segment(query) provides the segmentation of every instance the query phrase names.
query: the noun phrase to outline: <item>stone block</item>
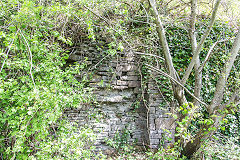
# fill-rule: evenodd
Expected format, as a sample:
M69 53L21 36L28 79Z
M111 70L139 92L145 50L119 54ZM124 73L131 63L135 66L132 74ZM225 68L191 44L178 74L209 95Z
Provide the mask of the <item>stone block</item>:
M158 149L158 145L150 145L150 148L153 149Z
M127 80L128 76L121 76L120 79L123 80Z
M148 119L149 123L154 123L155 119L155 114L149 114Z
M111 85L117 85L117 80L111 80Z
M139 74L135 71L130 71L128 72L127 73L128 76L134 76Z
M139 80L138 76L122 76L121 79L122 80L135 81Z
M126 127L123 125L122 126L120 122L118 125L111 126L111 131L115 131L113 132L117 133L115 132L120 131Z
M109 133L107 132L102 132L98 134L97 135L97 139L106 139L104 138L108 137Z
M161 142L160 141L159 139L150 139L150 145L157 145Z
M69 59L74 61L78 61L81 60L81 56L73 54L69 56Z
M150 130L150 133L149 131L150 136L153 134L157 134L158 132L154 130Z
M153 99L163 99L161 94L160 93L156 93L154 94L150 93L150 98Z
M117 80L117 85L120 86L127 86L128 84L128 82L127 81Z
M99 99L99 101L104 102L111 102L113 103L116 102L114 103L121 102L123 101L123 97L121 96L116 95L112 95L108 97L102 97L102 99Z
M100 123L97 123L93 124L93 127L98 128L109 128L109 125L108 124Z
M137 67L134 65L125 65L124 67L123 65L122 71L132 71L137 70Z
M98 52L96 48L94 47L90 47L90 45L87 49L87 51L93 53L94 52Z
M113 89L121 90L126 89L129 87L127 86L114 86Z
M89 81L93 83L96 82L94 83L99 82L102 80L102 77L100 76L94 75L94 77Z
M109 85L111 85L105 82L99 82L97 83L89 83L89 87L96 88L104 88L108 86Z
M159 139L163 136L161 134L157 133L155 134L151 134L150 137L152 139Z
M129 81L128 84L128 86L132 88L136 87L140 87L141 86L141 82L139 81Z
M148 89L148 93L152 94L157 93L159 93L159 90L155 89L157 90L153 89Z
M153 123L152 122L149 126L149 129L153 131L156 130L155 124Z
M156 128L157 130L166 129L171 129L175 128L175 125L173 124L169 124L172 123L172 119L168 118L156 118L155 120Z
M101 133L103 129L101 128L93 128L94 133Z
M131 138L136 139L141 139L143 137L139 134L134 133L133 137Z
M99 72L100 71L107 72L110 70L110 67L102 66L97 68Z
M151 102L150 101L149 106L153 107L157 107L160 106L161 103L155 102Z
M110 62L109 65L110 66L114 68L117 67L117 63L115 62Z
M123 66L117 65L116 67L116 71L119 72L123 70Z
M150 107L149 110L151 114L152 112L154 115L156 110L155 107ZM150 106L151 106L151 105L150 104Z
M112 74L109 72L103 72L99 71L97 74L101 76L110 76Z
M135 89L134 87L134 93L138 94L141 93L142 93L142 92L141 88L136 87Z

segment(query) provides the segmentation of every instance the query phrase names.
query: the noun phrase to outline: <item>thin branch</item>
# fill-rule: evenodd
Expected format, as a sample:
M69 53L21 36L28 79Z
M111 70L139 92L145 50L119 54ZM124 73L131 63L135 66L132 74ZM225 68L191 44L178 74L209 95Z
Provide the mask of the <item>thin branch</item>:
M202 71L205 65L211 56L211 54L214 52L212 52L215 46L219 43L229 41L227 40L232 40L233 38L229 39L227 39L218 41L213 44L210 48L208 52L206 57L205 58L204 62L202 64L199 69L199 72L203 72Z
M122 37L124 42L127 44L129 45L127 46L130 46L128 42L126 40L124 36L111 26L111 25L108 21L108 20L94 12L93 10L84 5L85 8L91 12L96 16L103 20L106 24L107 22L107 24L113 31L117 33Z
M155 0L148 0L149 3L153 10L152 12L155 18L155 21L157 28L156 28L161 45L162 46L165 59L166 65L167 65L167 69L170 75L175 79L177 79L178 75L177 77L176 72L173 65L172 59L169 48L165 34L165 30L164 28L161 20L156 7L156 3Z
M18 29L15 34L14 37L15 38L12 38L10 45L9 45L7 50L6 57L4 60L0 70L0 74L1 73L5 64L8 57L8 55L10 51L10 49L15 39L17 32L18 34L19 29Z
M85 8L91 12L96 16L103 20L104 22L105 20L105 24L106 23L110 26L111 26L107 19L106 19L103 17L94 12L93 10L88 7L84 5L83 4L84 8Z
M168 13L169 12L178 8L182 7L186 8L186 4L187 5L191 2L183 2L183 4L179 4L175 6L171 7L173 8L168 9Z
M32 53L29 45L25 37L21 31L20 29L20 32L27 46L29 54L30 60L30 76L34 85L34 88L36 88L33 75L32 72L33 65L32 64Z
M228 102L222 105L218 106L215 110L219 110L218 109L222 110L228 106L232 104L236 106L240 104L240 96L239 98L240 94L239 96L240 92L240 89L239 89L235 91Z
M239 29L237 36L234 41L233 46L230 52L231 55L230 56L224 66L224 68L218 81L216 86L216 90L213 98L211 102L211 104L209 108L209 113L212 113L217 107L221 102L223 98L223 93L225 88L226 82L227 80L234 63L238 54L239 54L240 44L240 31Z
M191 0L191 12L190 23L190 27L189 32L191 44L193 54L194 53L197 46L197 43L195 30L196 16L197 4L197 0Z
M96 69L99 64L105 59L111 55L112 54L109 54L103 57L103 58L92 67L88 69L88 72L94 70L92 69Z
M163 75L163 76L168 77L172 81L176 83L180 86L190 95L200 103L204 105L205 106L209 106L204 102L203 102L193 94L185 87L184 86L183 84L182 84L177 80L171 76L164 72L154 67L147 64L144 64L151 69L156 71Z
M150 56L155 57L165 61L165 59L164 58L157 55L144 53L138 52L133 52L136 54Z
M205 32L201 38L201 39L194 53L193 54L192 60L191 61L181 81L183 85L185 84L189 77L190 73L191 73L197 58L199 55L202 49L203 45L211 30L213 25L216 18L217 13L221 0L217 0L215 4L209 24Z
M147 24L149 21L149 16L146 9L142 3L138 0L137 0L140 5L141 5L145 12L147 17Z

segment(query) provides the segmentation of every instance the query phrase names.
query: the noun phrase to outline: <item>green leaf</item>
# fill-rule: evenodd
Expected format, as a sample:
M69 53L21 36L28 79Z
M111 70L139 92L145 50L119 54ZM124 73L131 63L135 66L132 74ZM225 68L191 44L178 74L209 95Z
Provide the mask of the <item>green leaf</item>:
M16 32L16 27L12 25L11 25L7 28L12 32Z

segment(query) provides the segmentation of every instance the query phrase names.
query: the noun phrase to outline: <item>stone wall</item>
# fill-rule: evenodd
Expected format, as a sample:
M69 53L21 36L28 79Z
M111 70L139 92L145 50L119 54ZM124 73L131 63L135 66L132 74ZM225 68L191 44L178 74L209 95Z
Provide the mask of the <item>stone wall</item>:
M160 144L165 146L167 146L174 141L172 140L167 140L167 137L172 137L175 132L175 126L172 122L172 118L167 114L165 113L170 113L173 106L169 105L163 106L165 107L160 107L159 103L160 104L161 104L163 100L160 90L153 79L150 79L148 83L148 101L149 111L148 115L149 133L149 146L154 149L158 148ZM169 131L167 133L165 129Z
M83 106L78 109L68 109L65 113L69 120L77 122L80 126L87 125L93 128L93 129L98 136L96 144L97 148L104 150L110 147L106 143L106 139L113 138L117 135L120 135L127 131L129 143L133 143L140 146L148 146L151 148L157 148L161 141L163 136L163 132L162 128L169 119L163 110L159 108L159 104L162 100L161 96L158 91L153 81L150 81L148 85L148 92L144 93L148 101L146 106L140 102L138 97L142 94L141 89L140 76L138 64L139 64L138 59L133 53L125 52L121 52L114 56L104 53L107 47L102 43L85 42L78 45L78 48L72 51L69 58L69 62L77 62L82 63L87 58L88 69L86 69L82 74L89 74L91 70L91 77L88 85L94 88L94 94L98 103L94 108L92 107ZM96 121L96 117L91 117L97 113L102 116L97 123ZM76 75L77 79L81 80L82 75Z

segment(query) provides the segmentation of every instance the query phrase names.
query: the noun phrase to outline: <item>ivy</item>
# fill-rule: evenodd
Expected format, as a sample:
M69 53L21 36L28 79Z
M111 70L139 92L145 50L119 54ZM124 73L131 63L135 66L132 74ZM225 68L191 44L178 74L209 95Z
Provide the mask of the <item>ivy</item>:
M62 46L65 45L71 46L73 42L67 35L65 29L60 20L62 18L71 18L73 13L78 12L72 4L67 6L55 1L51 1L52 5L47 5L34 0L18 1L13 0L9 1L2 1L0 7L4 14L2 18L0 32L0 47L1 45L0 64L1 69L0 76L0 133L0 156L4 159L66 159L70 158L81 159L79 158L89 159L94 156L92 151L94 148L90 145L94 140L94 135L90 129L83 129L79 130L67 121L61 120L65 109L78 107L80 103L91 103L91 96L86 96L90 93L87 88L83 88L84 82L77 81L74 76L80 72L79 68L84 68L85 64L78 64L62 69L68 57ZM88 148L88 150L83 150L83 148ZM68 24L68 21L63 22Z

